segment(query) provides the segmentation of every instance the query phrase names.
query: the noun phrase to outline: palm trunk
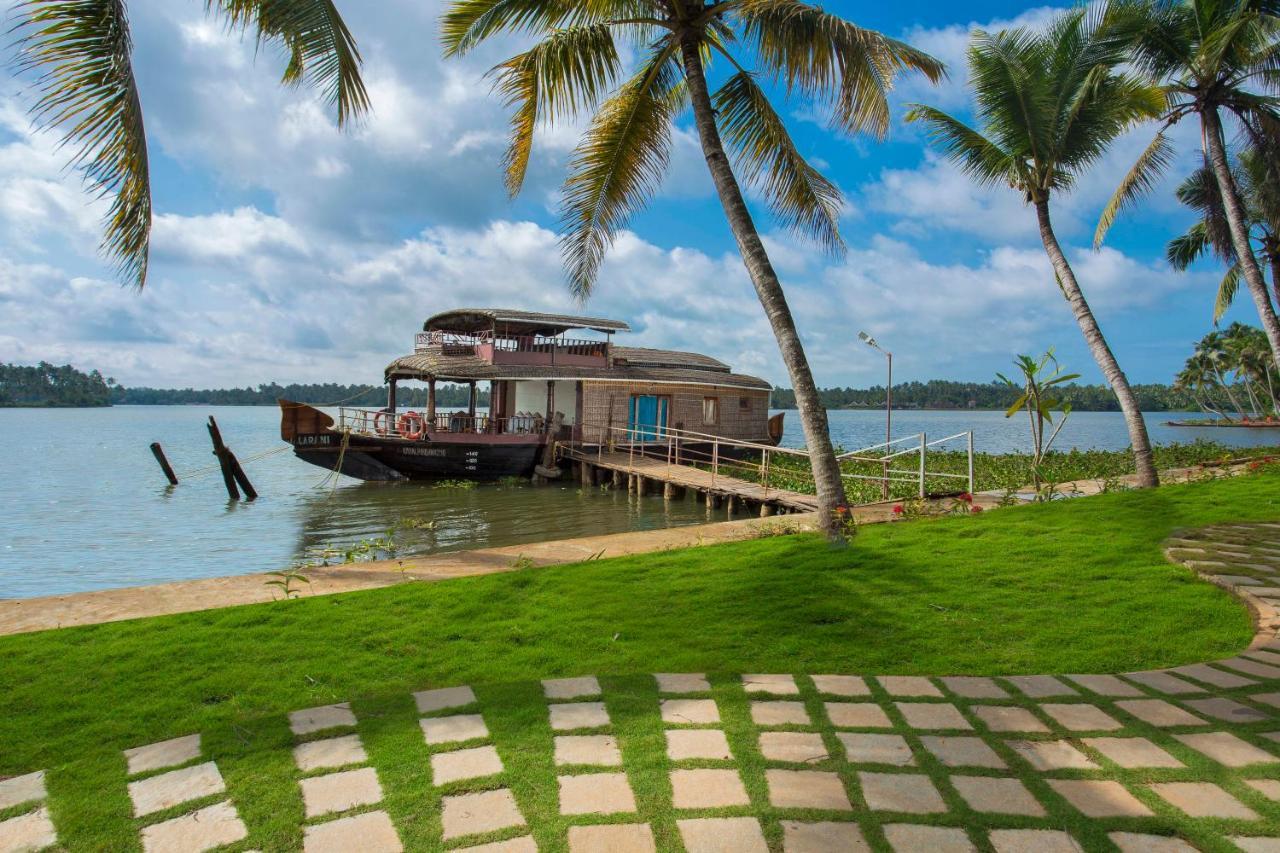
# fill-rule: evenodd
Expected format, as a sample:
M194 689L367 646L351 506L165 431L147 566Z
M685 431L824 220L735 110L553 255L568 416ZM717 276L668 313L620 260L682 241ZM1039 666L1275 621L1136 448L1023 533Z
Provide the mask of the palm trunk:
M1207 107L1201 112L1203 144L1216 178L1230 230L1234 249L1244 278L1256 306L1263 328L1267 335L1276 365L1280 370L1280 322L1272 305L1265 281L1254 252L1242 201L1228 162L1220 116L1215 107Z
M1096 362L1116 397L1125 418L1133 451L1139 488L1153 487L1159 484L1147 430L1132 389L1106 341L1082 292L1072 269L1059 244L1050 219L1048 198L1035 200L1036 209L1042 241L1057 275L1063 291Z
M1270 261L1272 283L1272 289L1277 305L1280 305L1280 247L1276 250L1271 252L1269 256Z
M819 525L832 534L837 510L847 503L840 467L831 440L826 412L821 404L813 377L781 285L759 236L727 157L718 129L697 43L691 36L681 40L683 66L701 146L720 200L746 268L775 335L795 393L795 400L809 452L819 506Z
M1243 408L1231 389L1231 386L1227 383L1224 374L1219 370L1215 370L1219 386L1225 394L1228 401L1236 410L1237 414L1243 417L1244 413Z

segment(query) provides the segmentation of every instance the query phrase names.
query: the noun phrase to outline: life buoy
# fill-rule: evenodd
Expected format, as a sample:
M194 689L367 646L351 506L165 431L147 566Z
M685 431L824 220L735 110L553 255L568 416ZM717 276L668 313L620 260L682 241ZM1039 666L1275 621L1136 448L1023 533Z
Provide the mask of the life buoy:
M385 411L379 411L375 413L373 420L373 428L375 433L385 436L389 431L386 421L389 413Z
M397 422L397 430L400 436L408 440L418 440L422 438L425 428L422 416L416 412L410 411L400 416Z

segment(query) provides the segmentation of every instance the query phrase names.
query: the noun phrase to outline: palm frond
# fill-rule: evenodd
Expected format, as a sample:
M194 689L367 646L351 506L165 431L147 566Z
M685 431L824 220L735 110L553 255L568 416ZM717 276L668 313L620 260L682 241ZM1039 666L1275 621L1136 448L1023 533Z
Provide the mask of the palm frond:
M840 190L802 157L766 94L747 72L739 72L729 79L714 95L718 121L725 139L732 149L744 180L762 190L771 208L785 227L814 239L828 251L838 254L844 252L844 243L839 233L838 220L842 199Z
M683 78L673 60L675 40L668 40L655 51L635 76L624 83L616 94L603 103L570 160L568 174L563 188L561 248L568 268L571 288L579 298L586 298L592 290L602 261L620 227L659 188L669 162L672 122L683 103Z
M923 122L930 142L941 149L946 157L959 165L963 172L980 185L989 186L1004 182L1015 185L1020 179L1015 159L981 134L957 119L935 108L917 104L910 105L905 120L910 123Z
M1129 208L1154 188L1160 177L1172 162L1174 153L1163 128L1155 136L1124 178L1102 212L1095 234L1094 242L1095 248L1101 246L1108 232L1121 212Z
M492 72L496 78L495 88L503 95L506 105L514 110L510 142L504 161L506 186L511 197L518 194L524 180L538 122L576 116L582 110L594 107L613 86L622 66L608 25L559 29L531 49L496 66Z
M92 189L102 196L113 196L107 219L102 248L123 280L140 288L146 283L152 213L147 142L136 80L131 64L131 38L124 0L26 0L17 7L20 57L19 68L38 74L36 84L40 95L32 110L38 124L61 131L63 145L73 148L72 165L82 169Z
M366 114L371 104L361 73L362 59L354 38L339 12L333 0L206 0L207 8L222 12L234 27L254 31L260 42L279 41L289 53L289 62L283 77L285 83L295 85L305 82L315 86L336 109L339 126Z
M512 34L548 34L559 27L588 26L620 19L642 19L657 12L655 0L453 0L441 18L441 39L446 57L466 54L488 38L501 32Z
M1213 320L1216 326L1234 301L1242 276L1242 270L1238 263L1229 267L1220 284L1216 295L1213 316Z
M744 0L731 6L734 14L741 20L746 40L755 48L761 67L785 83L787 89L821 101L832 109L832 124L850 133L868 132L880 138L889 130L890 120L887 93L900 73L917 70L934 82L945 77L945 66L938 60L905 43L855 25L816 6L794 0Z
M1207 230L1203 222L1197 222L1185 233L1171 240L1166 249L1166 258L1172 267L1180 271L1184 271L1203 256L1211 248Z

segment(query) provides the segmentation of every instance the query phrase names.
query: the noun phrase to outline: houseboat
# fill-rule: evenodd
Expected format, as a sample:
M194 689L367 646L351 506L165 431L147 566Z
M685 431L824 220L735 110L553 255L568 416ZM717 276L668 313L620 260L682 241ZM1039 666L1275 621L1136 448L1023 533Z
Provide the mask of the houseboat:
M724 363L703 354L614 345L613 335L631 331L626 323L615 320L488 308L463 308L437 314L426 321L411 354L395 359L386 369L387 406L378 410L339 408L335 416L309 405L281 399L281 436L303 461L362 480L447 479L486 480L551 472L556 443L574 442L592 447L667 442L670 430L776 446L782 436L782 415L769 417L770 384L763 379L735 373ZM470 386L468 410L437 412L436 387L442 381ZM405 411L396 405L398 386L411 381L427 384L426 411ZM490 404L488 413L477 412L477 389L480 382L489 382Z

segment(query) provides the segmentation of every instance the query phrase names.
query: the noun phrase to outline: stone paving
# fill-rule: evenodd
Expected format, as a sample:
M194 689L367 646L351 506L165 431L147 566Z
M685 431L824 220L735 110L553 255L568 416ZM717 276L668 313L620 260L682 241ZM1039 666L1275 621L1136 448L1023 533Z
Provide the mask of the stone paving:
M584 853L679 850L697 853L861 851L1120 851L1126 853L1208 850L1280 851L1280 656L1275 605L1280 604L1280 525L1232 525L1180 535L1169 542L1169 554L1234 590L1256 610L1260 637L1250 649L1226 660L1156 671L1106 675L957 677L775 673L744 674L662 673L647 678L644 691L590 675L531 684L519 718L534 739L511 743L508 712L481 685L425 690L412 695L412 729L423 758L409 770L433 794L393 804L403 768L386 767L363 733L364 711L342 702L289 713L292 755L285 754L301 804L298 844L308 853L395 853L411 846L404 839L432 838L411 848L524 853L545 848ZM243 851L255 841L218 766L197 733L123 751L120 777L145 852ZM34 772L0 781L0 853L59 846L57 798L50 804L49 774ZM521 778L511 767L531 763L547 773Z

